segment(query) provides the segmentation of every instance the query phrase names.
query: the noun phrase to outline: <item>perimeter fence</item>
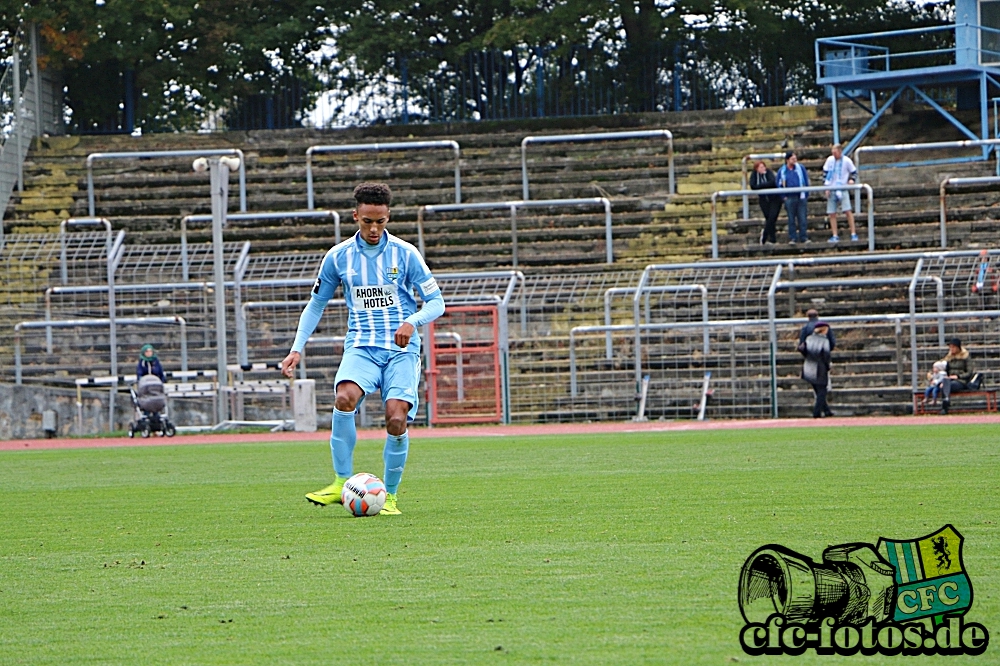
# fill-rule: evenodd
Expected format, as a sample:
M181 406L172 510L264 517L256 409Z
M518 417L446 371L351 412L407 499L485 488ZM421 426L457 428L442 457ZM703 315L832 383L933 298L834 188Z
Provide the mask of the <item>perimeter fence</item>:
M904 411L930 364L942 356L945 338L962 337L991 385L1000 379L1000 351L996 313L1000 312L999 250L855 255L773 260L655 265L644 270L504 271L439 274L438 281L449 305L496 307L502 317L499 350L503 419L517 421L633 418L643 377L649 377L645 414L646 418L689 418L700 399L706 373L711 372L707 418L754 418L806 414L812 398L807 385L797 379L802 359L795 349L804 311L814 307L833 323L837 338L834 375L835 399L851 413ZM277 363L288 351L323 253L254 256L246 244L226 244L228 344L237 363ZM142 282L145 278L176 277L180 270L177 254L128 246L114 284L118 318L181 316L187 321L187 350L190 368L212 367L215 361L214 284L206 280ZM108 328L69 329L53 327L46 335L36 328L23 336L24 382L71 383L76 376L107 374L109 350ZM486 387L493 381L486 351L466 353L463 340L485 340L478 325L447 326L447 318L435 330L443 384L438 388L442 400L458 401L459 388L488 402ZM108 317L108 286L98 279L95 284L52 285L45 300L16 306L17 321ZM303 372L316 380L321 414L332 409L333 381L347 326L346 309L333 300L307 349ZM145 342L155 343L168 370L178 367L181 343L176 327L122 327L117 349L127 370L131 353ZM191 278L206 277L211 269L209 248L194 245L189 250ZM102 245L76 232L73 242L90 242L88 260L102 270ZM11 349L0 347L0 377L13 378ZM87 280L86 260L68 272L72 280ZM372 421L381 410L374 398L366 409ZM50 279L58 275L58 262L50 257Z

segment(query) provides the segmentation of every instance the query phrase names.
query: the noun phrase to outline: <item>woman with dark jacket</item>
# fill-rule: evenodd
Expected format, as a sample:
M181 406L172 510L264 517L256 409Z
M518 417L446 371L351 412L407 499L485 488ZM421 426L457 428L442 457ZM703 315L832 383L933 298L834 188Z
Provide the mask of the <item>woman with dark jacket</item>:
M776 221L782 206L781 195L759 195L759 205L765 219L765 225L760 234L760 243L776 243ZM754 190L763 189L773 189L778 187L775 175L762 161L756 161L750 180L750 188Z
M950 407L950 399L951 393L980 389L982 376L975 372L975 365L970 353L962 344L960 338L954 338L948 341L949 352L942 360L947 363L947 370L949 379L942 383L942 414L947 414Z
M831 348L828 336L829 325L824 322L817 322L811 334L798 346L798 350L804 357L802 373L802 378L811 384L816 397L813 409L813 418L834 416L826 401L829 388L829 372L831 364Z
M137 365L136 375L138 379L145 375L150 374L157 376L164 382L166 381L165 374L162 368L161 364L156 355L155 348L150 344L144 344L140 350L140 359Z

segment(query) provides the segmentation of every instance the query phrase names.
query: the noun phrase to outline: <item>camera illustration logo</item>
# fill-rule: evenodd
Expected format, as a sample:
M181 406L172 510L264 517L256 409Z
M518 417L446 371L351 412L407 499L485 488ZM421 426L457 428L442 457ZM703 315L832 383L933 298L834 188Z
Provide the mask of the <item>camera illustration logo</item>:
M826 548L819 563L776 543L759 548L745 561L740 575L738 595L740 610L746 623L740 634L740 643L747 654L801 654L812 648L816 653L850 655L859 652L867 655L982 654L989 644L989 633L981 624L964 620L973 603L973 588L962 559L963 538L953 526L947 525L933 533L913 540L879 539L875 547L868 543L849 543Z

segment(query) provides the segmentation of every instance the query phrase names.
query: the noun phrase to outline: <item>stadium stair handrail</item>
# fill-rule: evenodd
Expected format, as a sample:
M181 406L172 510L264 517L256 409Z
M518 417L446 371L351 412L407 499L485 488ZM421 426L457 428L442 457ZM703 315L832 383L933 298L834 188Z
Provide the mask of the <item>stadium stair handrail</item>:
M95 201L93 171L93 162L97 160L118 159L149 159L179 157L200 157L236 155L239 159L240 212L245 212L247 207L246 186L246 173L244 153L239 149L197 149L193 150L136 151L121 152L92 153L86 158L87 176L88 216L95 217Z
M599 204L603 205L605 213L606 264L614 264L611 201L605 197L582 198L485 202L479 203L423 205L418 210L417 220L418 236L418 248L421 255L426 257L424 235L424 214L470 210L508 209L510 213L512 248L512 265L515 270L518 266L517 222L516 224L517 210L521 208L564 207Z
M529 144L535 143L595 142L600 141L638 139L642 138L665 137L668 143L668 191L671 195L676 194L674 152L673 133L668 129L656 129L654 130L644 130L571 134L526 136L521 143L522 195L524 201L530 200L528 171L527 166L527 148Z
M290 219L311 219L329 217L334 219L335 244L339 244L341 239L341 218L339 212L331 209L318 210L272 211L226 214L226 221L240 221ZM212 222L212 214L190 214L182 217L180 225L180 237L182 269L182 279L189 280L187 231L187 225L192 222Z
M637 336L643 331L668 331L677 329L698 328L705 326L712 328L749 327L768 327L780 325L800 325L809 321L804 317L780 318L770 318L762 319L718 320L706 322L677 322L642 324L624 324L609 326L577 326L570 330L570 351L571 394L577 371L576 366L575 338L581 334L623 331L636 331ZM857 323L872 322L899 323L908 320L983 319L1000 317L1000 310L980 310L976 311L962 311L919 313L900 313L869 315L839 315L824 317L824 321L834 323ZM641 354L639 348L633 347L633 363L640 382L642 369ZM911 355L916 356L916 339L911 341ZM772 377L776 371L775 360L772 356ZM776 402L772 410L778 409Z
M187 321L179 315L159 317L115 318L112 311L112 316L104 319L86 319L51 321L23 321L14 325L15 365L15 385L22 385L22 365L21 342L22 330L29 329L58 327L62 328L95 327L109 326L109 331L114 331L117 325L154 325L175 323L180 325L181 337L181 359L182 371L188 370L187 338ZM113 429L115 409L114 394L117 390L117 344L110 343L111 369L110 375L115 378L110 389L112 395L109 401L109 428Z
M902 168L911 166L941 164L975 161L979 159L974 157L960 158L949 158L912 162L894 163L887 165L873 164L866 167L862 167L862 154L880 152L904 152L922 150L938 150L957 149L973 147L983 147L983 159L987 159L990 149L994 151L997 157L996 174L1000 177L1000 151L995 147L1000 146L1000 138L980 139L898 144L870 145L857 147L853 152L853 158L860 183L861 173L864 168L871 169L882 167ZM860 194L856 192L855 203L855 208L860 208Z
M940 183L939 192L940 240L942 249L947 248L947 233L946 229L947 219L946 199L948 186L965 186L979 184L991 184L1000 183L1000 176L990 176L986 177L962 177L946 178Z
M459 143L453 140L429 140L404 142L326 145L314 145L307 148L306 153L306 169L307 209L314 210L313 155L317 153L375 152L387 150L401 151L442 148L447 148L453 151L455 159L454 173L455 189L455 203L461 203L461 149Z
M68 281L67 244L66 234L70 228L93 226L104 226L107 237L107 242L106 253L109 258L111 255L111 250L113 243L113 232L112 223L107 218L90 217L88 218L71 218L61 221L59 234L60 242L60 276L61 284L66 285Z
M638 323L638 310L642 289L650 280L650 276L656 272L670 272L690 270L708 270L717 269L810 266L819 266L849 263L873 263L899 261L941 260L950 258L973 257L982 255L981 250L955 250L945 251L858 254L848 255L797 257L778 259L735 260L690 262L682 262L667 264L648 264L640 276L633 302L636 323ZM641 333L636 327L634 339L634 348L637 355L641 353ZM641 365L636 363L635 378L637 387L641 384ZM988 256L1000 256L1000 248L986 251Z
M693 291L701 292L702 310L702 321L706 323L709 319L709 299L707 286L703 284L689 284L687 285L675 285L647 287L643 290L646 298L645 305L645 322L649 324L650 304L650 293L681 293ZM617 287L607 289L604 294L604 325L611 326L611 300L614 295L622 295L633 294L637 291L635 287ZM606 359L611 360L613 356L611 330L606 333ZM706 327L703 337L703 353L707 355L710 351L710 342L708 329ZM632 316L637 317L635 311Z
M868 241L869 251L875 251L875 232L873 190L870 185L862 183L861 184L830 186L825 185L788 188L773 188L753 190L744 189L740 190L721 190L713 192L710 199L711 203L711 225L712 259L718 259L717 199L755 194L760 195L770 195L804 193L834 190L841 191L856 191L865 190L867 197Z

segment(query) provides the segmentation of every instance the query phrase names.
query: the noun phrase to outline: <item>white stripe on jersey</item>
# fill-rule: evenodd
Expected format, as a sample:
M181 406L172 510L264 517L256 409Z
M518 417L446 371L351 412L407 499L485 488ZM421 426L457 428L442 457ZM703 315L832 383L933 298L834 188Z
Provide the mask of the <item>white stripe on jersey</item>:
M363 252L359 252L359 257L360 277L362 286L371 284L368 273L368 259ZM370 333L369 339L364 344L368 346L376 346L376 335L374 317L372 311L366 311L365 316L367 320ZM353 309L353 300L352 307Z
M400 267L399 256L399 248L394 243L392 246L392 265L398 268ZM401 299L397 301L397 309L398 311L397 316L399 321L401 322L405 321L406 316L402 306L402 301ZM402 280L397 277L396 282L397 288ZM405 276L405 266L402 272Z
M351 299L349 295L352 293L355 282L354 277L356 277L351 269L355 249L353 245L348 245L343 255L345 262L343 274L340 272L338 266L338 274L346 276L347 288L343 290L346 302L351 306ZM353 337L350 331L360 329L360 324L357 313L353 311L353 307L348 307L348 328L349 332L345 341L345 348L349 339ZM352 316L355 320L352 325L351 320ZM353 346L353 340L351 340Z
M384 345L391 348L392 340L393 336L390 330L390 322L388 309L384 309L382 313L384 340ZM384 252L376 256L376 271L378 280L377 284L382 285L385 283L384 278L384 265L383 260Z

